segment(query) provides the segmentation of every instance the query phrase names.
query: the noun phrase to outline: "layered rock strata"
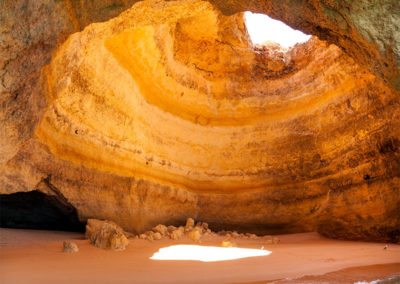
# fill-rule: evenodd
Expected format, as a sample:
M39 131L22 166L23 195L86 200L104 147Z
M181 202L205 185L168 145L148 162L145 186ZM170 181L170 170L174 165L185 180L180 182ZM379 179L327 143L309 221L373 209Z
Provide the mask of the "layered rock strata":
M82 220L93 218L113 220L128 230L140 233L160 223L177 225L190 216L203 220L217 229L224 228L269 233L297 232L317 229L328 236L340 238L399 241L400 215L400 122L399 96L393 76L397 76L393 56L398 56L398 40L389 47L389 40L383 39L384 47L393 51L385 56L361 43L359 25L352 25L349 35L364 54L354 55L355 48L339 31L337 35L339 47L314 37L308 42L278 56L267 49L255 50L248 37L241 12L228 16L206 1L144 1L136 4L130 9L108 22L89 25L83 32L73 34L55 52L50 64L43 69L29 106L26 136L11 144L2 139L6 156L0 175L1 193L10 193L38 188L45 191L49 185L58 188L77 209ZM272 1L271 7L262 4L258 6L293 22L293 15ZM325 11L306 25L298 25L306 30L317 31L316 20L330 15ZM15 121L7 120L5 136L11 136L11 126L22 123L21 117L16 114ZM226 13L244 9L241 5L232 10L228 3L214 3ZM392 73L380 67L386 64ZM325 36L332 41L332 31ZM382 29L392 31L390 24Z

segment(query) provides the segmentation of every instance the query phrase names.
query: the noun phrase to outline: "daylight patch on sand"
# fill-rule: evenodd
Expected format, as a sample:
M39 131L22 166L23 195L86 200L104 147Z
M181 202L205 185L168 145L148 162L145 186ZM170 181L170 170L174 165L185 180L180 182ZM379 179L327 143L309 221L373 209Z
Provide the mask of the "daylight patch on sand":
M149 259L156 260L190 260L206 262L211 262L231 260L252 257L262 256L266 256L272 253L271 251L258 249L252 249L232 247L219 247L211 246L189 245L175 245L163 248L162 248Z

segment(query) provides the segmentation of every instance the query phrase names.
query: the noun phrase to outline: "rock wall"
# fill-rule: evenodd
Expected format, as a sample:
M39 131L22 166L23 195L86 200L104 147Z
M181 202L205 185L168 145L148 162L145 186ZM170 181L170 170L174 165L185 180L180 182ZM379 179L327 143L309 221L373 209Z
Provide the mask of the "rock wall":
M115 16L132 5L133 0L107 0L85 1L59 0L5 0L0 2L0 104L1 108L0 115L0 122L2 126L0 130L0 164L5 163L16 154L23 143L31 137L35 124L40 116L40 111L43 107L43 96L37 88L37 84L41 68L50 61L52 53L58 45L62 43L70 34L79 31L91 22L103 21Z
M68 33L79 30L88 23L109 18L129 5L128 0L117 6L104 0L111 7L119 7L113 12L96 13L96 9L74 1L41 2L36 26L32 17L22 17L31 23L21 22L20 30L32 35L32 27L42 27L16 54L17 46L25 42L11 26L16 25L14 16L24 8L1 2L9 13L2 18L4 53L15 57L3 66L2 115L0 193L10 193L35 189L46 191L49 186L58 188L77 209L81 219L93 218L113 220L128 230L141 232L159 223L177 224L192 216L217 228L230 228L258 232L278 233L317 230L330 237L388 241L398 241L400 233L400 113L397 86L398 56L396 1L364 13L353 6L343 18L327 9L348 9L346 5L313 1L290 5L289 1L225 1L211 4L201 1L141 1L119 16L105 22L90 25L58 46ZM267 12L318 36L284 54L268 48L255 50L249 40L240 11L248 9ZM370 25L360 25L370 13L378 15L390 7L393 11L387 24L368 16ZM373 27L380 30L366 42L365 31ZM51 63L42 69L56 46ZM336 25L344 18L349 27ZM47 29L47 22L55 29L53 33ZM321 39L337 43L339 47ZM45 17L43 11L52 11Z
M400 21L400 2L391 0L373 0L359 1L343 0L339 1L329 0L312 1L284 0L261 1L257 0L243 1L231 0L225 1L209 0L225 14L232 14L242 11L250 10L256 12L267 14L296 28L317 36L321 39L326 40L339 46L359 64L366 67L376 75L382 78L395 89L400 90L400 32L398 28Z

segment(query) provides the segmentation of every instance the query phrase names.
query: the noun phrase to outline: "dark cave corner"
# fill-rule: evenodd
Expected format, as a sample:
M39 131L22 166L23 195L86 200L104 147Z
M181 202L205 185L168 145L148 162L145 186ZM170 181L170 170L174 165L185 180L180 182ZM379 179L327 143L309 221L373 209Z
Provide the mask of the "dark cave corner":
M28 192L21 192L10 194L0 194L0 227L23 229L50 230L84 232L85 228L85 224L83 222L79 221L77 211L64 197L57 194L53 195L48 195L39 191L36 190Z

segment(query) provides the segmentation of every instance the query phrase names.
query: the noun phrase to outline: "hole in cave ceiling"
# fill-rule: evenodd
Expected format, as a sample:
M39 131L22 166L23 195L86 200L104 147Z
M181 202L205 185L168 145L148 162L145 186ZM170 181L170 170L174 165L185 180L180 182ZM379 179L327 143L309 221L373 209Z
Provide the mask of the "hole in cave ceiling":
M284 23L278 20L273 19L268 16L267 15L249 12L248 11L244 13L244 17L247 30L252 43L255 46L263 46L274 45L278 44L282 50L286 51L290 49L297 44L306 43L311 37L311 35L304 34L304 33L298 30L293 29Z

